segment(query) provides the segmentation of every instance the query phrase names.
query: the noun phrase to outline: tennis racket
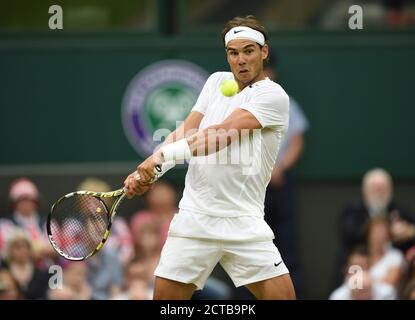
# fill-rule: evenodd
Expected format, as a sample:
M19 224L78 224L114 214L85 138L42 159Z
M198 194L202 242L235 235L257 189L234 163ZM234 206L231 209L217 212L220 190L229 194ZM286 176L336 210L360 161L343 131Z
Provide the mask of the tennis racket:
M117 190L109 192L78 191L70 193L60 198L54 203L48 216L46 226L49 240L52 246L59 255L69 260L78 261L84 260L92 256L102 249L109 235L113 220L121 203L126 197L126 189L122 188ZM155 168L155 176L152 181L152 183L156 181L168 170L175 165L172 163L165 163ZM135 179L139 180L138 174Z

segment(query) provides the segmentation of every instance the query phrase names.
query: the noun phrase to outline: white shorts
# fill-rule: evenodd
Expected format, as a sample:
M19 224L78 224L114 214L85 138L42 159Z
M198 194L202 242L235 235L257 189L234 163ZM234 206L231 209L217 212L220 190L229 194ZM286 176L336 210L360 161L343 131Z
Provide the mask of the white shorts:
M229 217L223 217L197 213L189 210L180 209L179 213L175 214L170 224L168 236L176 237L225 241L248 242L262 242L274 239L274 233L265 221L263 217L253 216Z
M272 278L289 272L282 259L278 250L272 241L258 242L242 242L209 240L169 236L163 248L159 264L155 271L155 276L172 280L184 283L194 283L199 290L203 289L204 285L217 263L219 262L237 287Z

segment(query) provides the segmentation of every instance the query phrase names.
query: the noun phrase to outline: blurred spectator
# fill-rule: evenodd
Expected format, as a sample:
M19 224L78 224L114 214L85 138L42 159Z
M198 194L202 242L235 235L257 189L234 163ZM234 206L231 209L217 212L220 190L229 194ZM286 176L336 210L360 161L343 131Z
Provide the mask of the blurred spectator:
M350 267L353 266L358 266L364 270L368 271L369 269L369 255L367 246L363 245L359 245L353 249L349 255L347 262L347 264L343 270L344 276L346 279L349 275Z
M19 229L15 229L7 242L6 254L5 256L6 264L11 273L18 283L22 291L23 297L25 299L45 299L48 288L48 284L49 276L47 272L38 268L35 264L34 258L34 254L31 241L26 232L26 231Z
M267 189L265 201L265 219L275 234L274 242L283 257L284 261L290 272L296 291L297 298L301 298L303 289L303 277L297 245L298 238L297 231L298 226L297 215L297 200L296 181L293 170L301 156L304 148L304 134L307 130L309 125L307 120L301 108L294 98L290 96L289 123L288 129L285 138L280 147L276 164L273 170L270 182ZM265 74L272 80L277 82L278 78L276 67L277 63L275 55L270 54L269 61L264 70Z
M125 267L123 285L123 289L121 293L112 298L118 300L150 300L152 297L152 287L148 283L148 269L146 263L141 259L134 259Z
M122 282L122 266L119 261L115 252L107 249L106 250L102 249L100 252L86 260L87 272L87 280L92 290L91 298L97 300L103 300L110 299L114 296L120 293Z
M409 283L408 282L404 288L403 293L401 297L404 300L415 300L415 279L412 279Z
M135 279L128 283L126 290L122 294L115 296L114 300L151 300L151 293L149 297L147 282L141 279Z
M12 233L15 227L14 223L8 219L0 218L0 261L2 257L3 258L4 258L6 247L7 239Z
M168 183L163 181L158 181L153 187L146 195L147 210L137 212L131 219L131 224L134 226L136 219L142 219L144 215L152 218L150 219L154 219L154 223L158 224L160 228L160 233L162 244L163 245L167 237L167 233L169 228L170 223L175 213L178 211L177 206L177 195L175 190L172 185Z
M407 253L406 260L407 262L404 274L402 277L402 279L400 287L400 297L403 299L409 299L410 293L411 291L412 293L412 286L414 285L415 279L415 248L414 248Z
M32 245L34 256L39 261L46 256L56 256L54 251L48 242L44 226L45 218L38 214L39 202L39 192L35 184L30 180L26 178L20 178L12 182L9 193L9 198L12 205L13 212L9 219L8 224L3 220L0 232L2 232L1 238L3 242L6 240L14 228L11 228L11 223L16 227L26 230Z
M154 278L153 274L159 260L162 246L166 239L169 226L172 218L177 210L177 204L176 193L172 185L163 181L158 181L146 195L147 210L140 211L134 214L130 222L132 232L135 252L135 258L141 262L145 269L144 276L150 287L153 287Z
M348 258L347 264L344 270L344 280L342 285L332 292L329 298L331 300L390 300L396 298L396 290L389 284L373 281L369 272L369 259L367 249L363 246L358 246L352 250Z
M137 261L141 261L142 265L145 267L143 271L143 277L150 286L153 286L154 278L153 273L159 261L163 240L160 235L161 233L158 221L153 215L144 214L143 215L135 217L131 226L134 239L135 257Z
M335 285L341 284L341 276L338 271L345 264L346 258L351 249L359 244L365 243L366 239L366 233L368 226L369 220L374 217L384 217L388 219L390 223L392 241L394 246L398 248L404 253L415 243L415 218L397 204L393 199L393 184L392 179L388 173L382 169L373 169L364 174L362 185L362 199L356 204L348 204L343 210L338 221L340 240L340 246L337 258L336 267L336 274Z
M372 218L369 223L368 234L368 248L369 254L370 274L373 280L389 284L396 288L398 285L401 278L404 261L404 255L399 251L391 246L391 240L389 224L388 220L384 218Z
M361 1L357 3L351 0L338 0L325 3L325 8L320 12L319 17L315 20L323 27L332 29L346 27L350 18L349 8L353 5L358 5L362 7L363 15L363 28L366 29L383 28L405 28L413 26L415 23L415 9L413 0L394 0L372 1Z
M170 183L164 182L158 182L154 187L148 194L147 199L148 209L157 215L159 218L161 226L162 244L165 242L170 224L171 221L174 215L177 211L177 196L176 191Z
M393 287L387 284L382 283L374 282L367 271L364 271L362 275L362 288L357 287L350 289L350 300L392 300L396 299L396 295L395 291ZM348 300L347 298L344 300Z
M50 300L87 300L91 299L92 290L88 284L86 277L87 271L87 266L85 262L81 261L72 262L66 261L63 265L63 288L51 289L48 292L48 296Z
M109 299L120 293L122 282L122 264L126 263L133 256L133 249L130 231L124 218L120 216L115 216L111 230L111 234L102 250L97 254L86 260L87 273L86 276L88 283L92 290L91 299L102 300ZM86 190L100 192L108 192L112 190L109 184L102 180L94 178L87 178L78 186L78 190Z
M123 265L127 264L133 257L134 253L132 238L129 226L125 218L119 215L116 215L113 221L111 229L111 236L107 240L105 245L102 251L110 251L115 252L119 262ZM107 192L111 191L110 185L104 181L93 177L85 179L78 187L78 190L86 190L98 192Z
M18 300L23 299L23 296L18 283L9 270L5 268L0 268L0 300Z
M401 27L409 26L415 24L413 2L411 9L409 3L412 1L404 0L384 0L386 11L386 19L387 25L394 28Z

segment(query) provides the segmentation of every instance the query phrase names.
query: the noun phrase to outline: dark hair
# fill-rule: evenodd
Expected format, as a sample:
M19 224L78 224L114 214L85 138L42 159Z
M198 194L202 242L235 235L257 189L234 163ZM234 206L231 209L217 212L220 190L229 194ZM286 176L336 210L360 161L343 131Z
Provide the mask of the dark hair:
M362 243L353 247L347 254L347 258L343 266L342 265L343 272L346 276L348 272L348 269L350 266L352 256L358 255L361 256L368 258L368 249L366 245Z
M225 36L228 31L235 27L240 26L245 26L256 30L260 32L264 35L265 43L266 44L268 44L268 38L267 33L265 28L262 24L256 17L252 15L247 15L249 16L241 17L235 17L227 22L224 27L221 34L223 43L225 43Z

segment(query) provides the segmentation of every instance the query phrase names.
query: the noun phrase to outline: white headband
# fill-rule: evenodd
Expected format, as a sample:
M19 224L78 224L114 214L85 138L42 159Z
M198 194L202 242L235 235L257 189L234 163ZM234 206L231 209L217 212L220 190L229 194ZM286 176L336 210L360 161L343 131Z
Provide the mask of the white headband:
M264 35L260 32L249 27L243 26L239 26L231 29L226 33L225 38L225 48L231 40L238 39L249 39L254 41L262 46L265 44L265 40Z

